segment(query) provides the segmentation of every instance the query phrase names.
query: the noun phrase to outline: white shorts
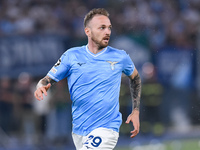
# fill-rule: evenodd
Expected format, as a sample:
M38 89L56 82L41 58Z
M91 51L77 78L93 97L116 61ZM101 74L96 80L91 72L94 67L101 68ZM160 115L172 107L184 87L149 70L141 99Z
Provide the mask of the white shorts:
M98 128L90 132L87 136L83 136L72 133L72 137L76 148L76 150L86 150L90 149L97 150L99 149L104 150L113 150L117 143L119 135L119 133L110 129L104 128Z

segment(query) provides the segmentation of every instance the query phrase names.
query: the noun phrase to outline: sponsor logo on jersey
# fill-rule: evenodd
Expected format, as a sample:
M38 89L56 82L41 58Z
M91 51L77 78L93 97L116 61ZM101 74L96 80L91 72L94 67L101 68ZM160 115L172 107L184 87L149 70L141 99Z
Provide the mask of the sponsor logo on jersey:
M80 66L82 66L83 64L87 64L85 63L76 63Z
M108 62L110 64L111 68L111 70L114 70L115 68L115 64L119 63L114 61L113 62L111 61L105 61Z
M57 71L58 70L53 67L50 71L55 74Z

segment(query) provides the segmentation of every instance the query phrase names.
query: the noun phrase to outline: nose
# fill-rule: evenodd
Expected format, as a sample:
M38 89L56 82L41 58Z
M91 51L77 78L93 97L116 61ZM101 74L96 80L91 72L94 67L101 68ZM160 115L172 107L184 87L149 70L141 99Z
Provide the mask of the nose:
M106 28L105 33L106 35L110 35L111 33L111 32L110 28Z

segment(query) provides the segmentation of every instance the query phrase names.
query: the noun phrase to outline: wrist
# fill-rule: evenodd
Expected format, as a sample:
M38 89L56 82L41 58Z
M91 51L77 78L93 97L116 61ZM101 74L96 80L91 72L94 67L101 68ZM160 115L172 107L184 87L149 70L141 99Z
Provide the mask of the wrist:
M138 108L134 108L132 111L132 113L134 113L135 115L135 113L139 114L139 109Z

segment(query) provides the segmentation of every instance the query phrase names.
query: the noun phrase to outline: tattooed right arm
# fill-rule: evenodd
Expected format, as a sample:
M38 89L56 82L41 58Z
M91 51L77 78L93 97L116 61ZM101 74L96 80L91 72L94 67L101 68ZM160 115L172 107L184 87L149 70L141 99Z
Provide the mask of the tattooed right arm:
M36 91L34 93L34 97L35 95L36 99L40 100L42 99L43 101L43 93L46 97L47 96L47 92L50 87L55 83L56 83L56 81L52 79L48 76L45 76L45 77L41 79L38 83L36 87Z
M50 83L52 85L56 83L56 81L52 79L48 76L45 76L45 77L41 79L38 83L36 87L37 89L43 86L46 86Z

